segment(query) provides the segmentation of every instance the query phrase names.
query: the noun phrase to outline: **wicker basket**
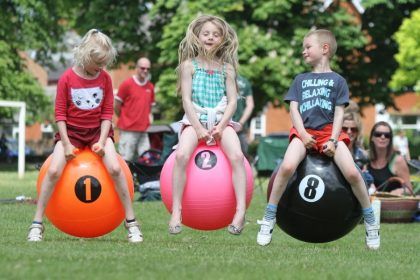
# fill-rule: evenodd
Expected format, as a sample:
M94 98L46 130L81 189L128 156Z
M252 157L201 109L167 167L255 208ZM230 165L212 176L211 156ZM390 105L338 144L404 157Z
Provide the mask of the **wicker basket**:
M415 197L411 196L398 196L387 193L376 192L374 196L381 201L381 223L408 223L413 221L414 215L419 208L420 198Z

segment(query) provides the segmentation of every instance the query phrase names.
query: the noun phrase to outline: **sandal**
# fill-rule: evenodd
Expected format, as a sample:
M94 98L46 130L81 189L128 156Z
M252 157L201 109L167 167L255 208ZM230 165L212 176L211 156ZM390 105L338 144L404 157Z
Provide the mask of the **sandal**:
M233 235L240 235L242 232L244 228L244 226L240 227L238 227L232 224L231 223L228 227L228 232Z
M182 214L181 214L179 223L175 224L177 225L171 226L169 223L168 230L169 234L175 235L181 233L182 229Z
M238 226L234 225L233 223L229 224L228 228L227 228L229 233L233 235L240 235L242 232L245 226L246 222L246 216L244 216L242 225ZM236 213L235 214L236 216Z
M172 226L169 225L168 229L169 233L170 234L175 235L181 233L182 229L182 225L180 224L176 224L178 225Z

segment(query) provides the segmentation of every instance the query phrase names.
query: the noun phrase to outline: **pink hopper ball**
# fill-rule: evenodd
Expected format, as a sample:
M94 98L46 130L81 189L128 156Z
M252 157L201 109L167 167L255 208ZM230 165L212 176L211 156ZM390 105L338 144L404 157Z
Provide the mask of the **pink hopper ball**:
M219 146L208 146L203 143L198 145L191 157L186 169L187 179L182 201L182 223L186 226L196 229L203 230L215 230L223 228L230 224L236 211L236 201L234 189L232 181L232 170L229 161ZM160 178L162 199L168 211L172 212L172 172L175 160L175 152L173 152L166 161L162 169ZM253 189L253 179L251 166L248 161L244 159L247 180L246 193L246 205L248 207L252 197Z

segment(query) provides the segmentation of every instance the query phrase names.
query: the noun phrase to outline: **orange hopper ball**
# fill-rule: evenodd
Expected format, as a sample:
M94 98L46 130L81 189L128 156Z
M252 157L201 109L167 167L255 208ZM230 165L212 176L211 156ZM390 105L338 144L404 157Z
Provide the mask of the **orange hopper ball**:
M125 217L125 212L123 206L115 189L112 178L108 173L100 157L87 148L76 153L76 157L67 163L60 178L55 187L52 195L46 207L46 215L53 225L63 232L73 236L89 238L101 236L110 232L120 225ZM128 167L124 160L118 154L118 159L126 178L131 199L133 199L134 191L132 176ZM37 190L39 195L41 183L49 167L51 160L51 155L41 167L37 182Z

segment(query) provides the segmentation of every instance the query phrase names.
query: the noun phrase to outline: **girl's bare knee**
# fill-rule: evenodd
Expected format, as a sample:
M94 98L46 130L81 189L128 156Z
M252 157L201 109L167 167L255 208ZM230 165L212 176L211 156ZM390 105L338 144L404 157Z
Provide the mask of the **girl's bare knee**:
M238 150L240 151L233 153L229 154L229 161L234 164L237 163L242 163L244 159L244 155L243 155L242 151Z
M60 177L62 173L62 169L58 169L58 168L54 166L50 166L47 172L47 175L51 181L57 181Z
M186 166L189 160L189 155L185 154L187 153L180 152L178 151L175 156L175 164L179 166Z
M108 170L109 174L113 177L117 177L121 174L122 170L120 164L119 166L119 162L118 164L113 164L110 166L109 166Z

